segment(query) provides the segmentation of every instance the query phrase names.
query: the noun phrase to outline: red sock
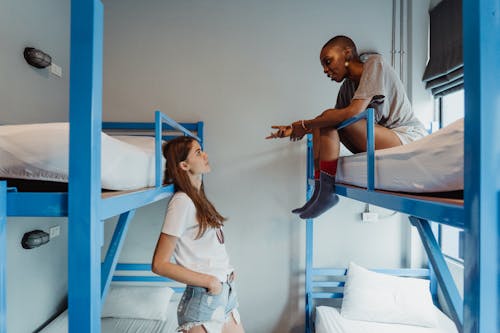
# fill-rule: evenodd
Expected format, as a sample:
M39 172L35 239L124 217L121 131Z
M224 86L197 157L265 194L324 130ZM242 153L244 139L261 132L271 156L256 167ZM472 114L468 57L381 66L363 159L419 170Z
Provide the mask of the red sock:
M319 180L320 176L320 170L315 170L314 173L314 178L315 180Z
M332 176L335 176L336 174L337 168L337 164L338 160L336 158L335 160L327 161L321 161L320 159L320 170Z

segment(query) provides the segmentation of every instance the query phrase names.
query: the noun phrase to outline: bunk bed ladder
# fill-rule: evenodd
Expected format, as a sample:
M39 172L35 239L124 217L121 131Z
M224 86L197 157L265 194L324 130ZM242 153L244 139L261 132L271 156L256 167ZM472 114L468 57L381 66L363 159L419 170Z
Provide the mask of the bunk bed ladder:
M447 306L451 316L459 332L463 332L463 302L447 265L444 257L438 243L435 238L429 222L424 219L412 216L409 216L411 224L417 228L425 250L435 272L438 283L441 288Z
M6 290L7 292L6 283L6 227L7 205L7 187L5 181L0 181L0 333L4 333L7 331L6 324L6 312L7 308L6 303Z

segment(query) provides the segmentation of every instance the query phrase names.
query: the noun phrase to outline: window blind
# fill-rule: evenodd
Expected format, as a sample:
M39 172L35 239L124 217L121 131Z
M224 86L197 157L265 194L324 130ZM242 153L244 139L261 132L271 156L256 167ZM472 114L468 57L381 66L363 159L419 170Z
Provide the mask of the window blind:
M423 77L427 89L430 89L433 95L437 97L445 95L463 88L463 49L462 26L462 0L443 0L429 12L430 16L430 56Z

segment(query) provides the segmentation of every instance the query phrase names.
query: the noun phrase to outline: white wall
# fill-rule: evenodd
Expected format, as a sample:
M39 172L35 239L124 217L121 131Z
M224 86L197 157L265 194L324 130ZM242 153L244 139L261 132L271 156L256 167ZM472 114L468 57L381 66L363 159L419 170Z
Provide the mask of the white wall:
M390 61L392 0L364 1L233 1L157 1L105 0L104 116L106 120L124 120L147 121L152 119L152 111L158 108L180 121L205 121L205 146L210 158L213 171L205 179L208 196L229 220L226 230L228 248L239 275L239 292L242 316L248 332L276 332L303 331L303 280L305 229L302 221L290 213L291 209L303 204L305 195L305 144L264 140L272 124L287 124L297 119L310 118L334 105L339 85L331 83L322 72L319 60L320 47L335 34L346 34L352 37L361 49L378 50ZM407 262L408 222L397 216L388 217L375 224L363 225L358 218L366 206L344 198L339 205L316 221L315 263L319 266L346 266L351 259L370 267L398 267ZM142 211L132 224L121 260L126 261L150 260L162 221L165 206L158 204L147 211ZM390 215L388 211L379 211L383 215Z
M68 74L69 52L69 10L70 2L66 0L1 0L0 5L0 104L0 124L6 124L63 121L68 120ZM7 242L6 246L7 258L7 332L28 333L35 330L59 310L64 308L67 289L67 224L65 218L9 218L7 222ZM63 78L58 78L50 75L48 69L37 69L27 64L23 57L23 49L29 46L38 48L51 55L54 62L63 68ZM61 225L61 236L36 249L26 250L21 247L21 240L24 233L36 229L40 229L48 232L50 226Z
M33 0L1 0L0 5L0 38L1 42L0 57L2 63L0 67L0 100L2 104L0 111L2 124L64 121L68 120L68 98L69 34L69 2L64 0L47 0L42 2ZM63 68L63 79L50 75L48 69L38 69L28 65L23 57L23 51L25 47L35 47L51 55L53 61Z

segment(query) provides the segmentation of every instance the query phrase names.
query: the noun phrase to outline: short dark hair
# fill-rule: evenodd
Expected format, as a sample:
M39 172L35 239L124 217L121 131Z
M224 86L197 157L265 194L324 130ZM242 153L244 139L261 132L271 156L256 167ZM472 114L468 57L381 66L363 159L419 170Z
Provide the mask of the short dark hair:
M358 55L356 46L352 39L346 36L342 35L338 35L328 40L322 48L323 49L335 46L338 46L344 49L349 47L352 51L354 57L358 59Z

